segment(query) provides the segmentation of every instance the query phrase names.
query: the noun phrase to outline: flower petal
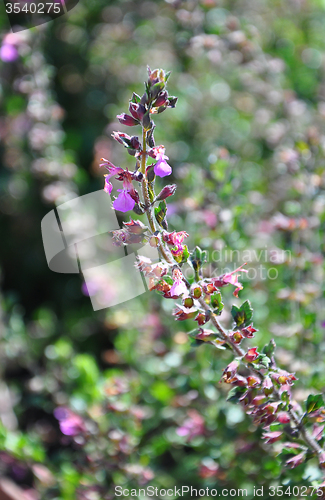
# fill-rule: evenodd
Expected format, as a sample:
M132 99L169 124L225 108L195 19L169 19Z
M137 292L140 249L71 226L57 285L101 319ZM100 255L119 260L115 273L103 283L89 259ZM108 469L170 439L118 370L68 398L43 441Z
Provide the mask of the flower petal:
M118 197L117 197L115 201L114 199L113 206L114 209L122 212L126 212L131 210L134 208L135 202L128 192L126 190L122 190Z
M155 174L160 177L164 177L169 175L172 173L172 169L170 165L164 160L160 160L155 164L154 169Z

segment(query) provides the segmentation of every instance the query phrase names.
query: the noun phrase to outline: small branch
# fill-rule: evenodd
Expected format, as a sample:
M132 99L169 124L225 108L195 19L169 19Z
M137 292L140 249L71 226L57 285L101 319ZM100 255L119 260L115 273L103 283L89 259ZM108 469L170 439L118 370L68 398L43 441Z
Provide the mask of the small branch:
M209 306L205 301L203 297L199 298L201 299L198 299L201 305L205 310L205 311L210 312L211 316L211 321L223 338L231 347L236 354L241 357L242 357L246 354L245 353L239 346L232 342L227 333L220 324L218 320L216 315L214 314Z

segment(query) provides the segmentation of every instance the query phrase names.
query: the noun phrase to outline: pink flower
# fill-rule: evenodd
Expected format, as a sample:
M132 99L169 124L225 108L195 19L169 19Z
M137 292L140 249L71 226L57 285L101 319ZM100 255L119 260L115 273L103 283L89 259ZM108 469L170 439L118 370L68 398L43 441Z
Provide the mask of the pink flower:
M248 349L248 350L243 358L244 360L245 361L250 363L255 361L258 358L259 354L256 347L255 347Z
M18 52L15 46L11 44L7 43L4 43L1 48L0 51L0 58L5 62L11 62L15 61L18 57Z
M305 452L303 452L299 454L286 461L286 465L293 469L294 468L303 463L305 458Z
M281 423L282 424L286 424L290 423L290 417L288 413L283 411L281 413L280 411L278 415L277 416L277 421Z
M104 166L108 171L110 173L105 176L105 185L104 190L109 194L111 194L113 187L109 179L114 175L119 175L118 180L123 181L123 189L117 190L121 194L114 200L113 205L114 209L122 212L126 212L133 209L136 202L140 198L137 192L134 188L132 184L132 176L128 170L124 170L120 167L117 167L107 160L102 158L100 165L100 167Z
M277 382L281 385L289 385L289 386L293 385L295 380L297 380L297 379L294 374L288 373L287 371L283 370L278 370L278 373L271 373L271 378Z
M223 277L223 281L226 283L232 284L232 285L236 286L236 291L235 289L234 294L237 298L238 292L243 289L243 285L238 281L238 277L239 275L234 273L243 272L249 272L245 269L240 269L246 264L244 264L238 268L230 273L225 274Z
M154 148L153 149L153 153L156 160L158 160L154 167L154 171L156 175L160 177L164 177L169 175L172 173L172 169L170 165L165 161L169 159L165 154L165 150L164 146L159 146Z
M266 440L266 444L271 444L281 439L282 433L281 431L275 431L271 432L265 432L262 438Z
M187 289L186 285L183 280L182 274L179 270L175 269L173 272L173 276L174 282L170 290L170 295L173 297L177 297L185 293L187 293Z
M81 417L75 414L71 410L61 407L59 407L54 410L54 415L59 421L60 429L62 433L68 436L74 436L86 430L84 423Z
M135 204L134 200L129 193L127 187L126 189L118 190L116 191L120 192L120 195L115 199L113 203L113 207L114 209L122 212L126 212L133 209Z
M176 433L180 436L187 437L188 442L189 441L197 436L203 435L205 431L204 420L202 416L195 410L188 410L188 418L184 421L183 425L177 428Z
M182 254L184 248L182 244L183 240L189 235L184 231L178 232L174 232L167 234L169 233L164 233L163 238L169 245L173 245L176 247L173 249L171 249L171 253L176 256Z
M229 273L227 273L219 277L215 278L212 279L213 283L216 287L220 287L224 286L228 284L231 284L237 287L233 294L234 296L238 297L238 292L243 289L242 283L238 282L238 274L235 273L244 272L249 272L246 270L241 268L247 263L244 264L233 271Z
M222 379L227 383L231 383L236 375L237 374L237 370L239 366L239 362L236 360L234 360L224 369Z
M108 171L109 172L105 177L105 182L104 191L109 194L111 194L113 187L113 186L109 180L112 176L119 174L123 172L123 170L121 167L117 167L110 162L106 159L102 157L101 162L99 165L101 167L105 167Z
M263 388L264 394L268 396L269 395L274 391L274 387L270 377L268 376L266 376L263 382Z

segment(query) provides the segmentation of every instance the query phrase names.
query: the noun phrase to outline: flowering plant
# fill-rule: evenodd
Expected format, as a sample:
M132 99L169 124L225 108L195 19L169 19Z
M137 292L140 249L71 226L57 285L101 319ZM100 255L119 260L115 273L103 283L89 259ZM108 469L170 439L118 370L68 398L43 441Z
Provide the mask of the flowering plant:
M253 310L248 299L240 307L233 305L231 311L233 326L228 332L218 320L224 307L220 290L229 284L235 287L233 294L236 298L243 287L239 280L240 273L247 272L242 266L231 272L217 277L204 277L203 268L207 254L197 246L191 253L183 241L189 236L186 231L168 232L167 211L167 199L176 192L176 184L168 184L157 195L155 191L155 178L169 176L172 172L163 145L156 146L154 138L155 125L152 117L176 106L177 98L169 96L166 87L170 74L161 69L152 70L148 68L148 78L143 96L133 93L129 106L129 114L123 113L117 116L121 123L130 127L142 126L142 139L122 132L113 132L113 138L126 148L131 156L135 156L136 164L133 172L114 165L108 160L102 159L101 166L107 169L104 189L110 195L114 189L109 179L113 177L124 184L113 204L113 209L123 212L133 211L138 215L146 214L148 227L139 220L124 222L124 228L113 232L113 238L116 245L147 242L160 253L160 263L153 263L148 257L138 256L136 266L148 278L150 290L156 290L168 299L177 300L173 314L177 321L191 319L197 323L196 328L188 334L195 344L208 343L219 349L230 348L236 357L223 371L221 381L232 386L228 396L229 401L241 404L247 414L252 416L254 423L263 426L265 443L281 442L281 456L287 467L294 468L313 457L317 457L320 469L325 469L324 433L325 405L321 394L309 394L303 409L292 397L291 387L297 379L294 374L279 368L274 357L275 343L272 339L261 351L256 347L246 347L246 343L257 331L252 322ZM185 277L182 266L187 263L193 268L194 276L191 280ZM133 182L138 183L138 189L134 187ZM213 329L205 327L209 322Z

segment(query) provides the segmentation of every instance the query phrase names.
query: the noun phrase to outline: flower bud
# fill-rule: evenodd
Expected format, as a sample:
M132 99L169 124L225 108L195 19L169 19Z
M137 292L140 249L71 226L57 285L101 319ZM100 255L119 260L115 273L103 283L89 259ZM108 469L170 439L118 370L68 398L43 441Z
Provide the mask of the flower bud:
M129 106L129 110L132 116L137 120L141 120L146 110L144 106L141 104L130 102Z
M306 453L304 452L302 452L298 454L286 461L286 465L290 468L292 469L302 464L305 460ZM324 457L325 459L325 455L323 452ZM320 465L321 465L322 468L322 462Z
M153 124L151 120L149 111L147 111L144 115L142 119L142 123L145 130L150 130L152 128Z
M141 105L146 106L144 105L148 104L149 100L148 95L146 92L142 95L140 102Z
M147 228L142 222L138 220L134 221L132 218L129 222L123 222L123 224L130 233L136 234L140 234L144 233L147 229Z
M249 362L253 362L258 358L259 354L256 347L252 348L250 348L245 355L243 359L244 361Z
M271 444L279 440L282 436L282 432L280 431L274 431L272 432L265 432L263 436L263 439L265 439L266 444Z
M112 134L112 137L118 142L127 148L132 147L131 144L131 137L125 133L119 132L114 131Z
M156 107L164 106L168 101L168 94L166 90L165 90L160 93L155 102L154 105Z
M155 248L158 247L159 243L159 238L156 236L151 236L149 240L149 242L150 246Z
M117 117L121 124L129 126L134 126L139 124L139 121L137 120L131 116L124 113L117 115Z
M166 85L162 82L157 82L152 88L150 92L151 94L152 99L154 99L159 96L159 95L164 88L165 86Z
M277 417L277 421L282 424L286 424L290 423L290 417L288 413L286 412L279 412L278 416Z
M258 386L261 382L261 380L256 376L248 376L247 378L248 386L250 387L254 387Z
M256 329L251 325L247 327L242 329L242 334L247 338L252 338L254 337L254 333L258 331L257 329Z
M196 316L195 321L197 321L200 326L204 325L206 323L210 320L211 313L208 311L204 312L206 313L200 313Z
M141 215L145 212L138 203L136 203L133 208L133 210L137 215Z
M132 148L137 150L141 149L141 145L137 136L132 136L130 139L130 143L132 147Z
M272 394L272 393L274 389L273 384L270 377L268 376L266 376L263 382L263 388L264 394L268 396L268 395Z
M240 331L237 331L232 333L231 338L232 339L234 343L239 344L243 338L243 336Z
M239 366L239 362L236 360L234 360L224 369L222 379L227 383L231 382L231 381L235 376L237 374L237 370Z
M172 185L166 185L158 195L156 199L158 201L164 200L165 199L174 194L177 188L178 187L174 184Z

